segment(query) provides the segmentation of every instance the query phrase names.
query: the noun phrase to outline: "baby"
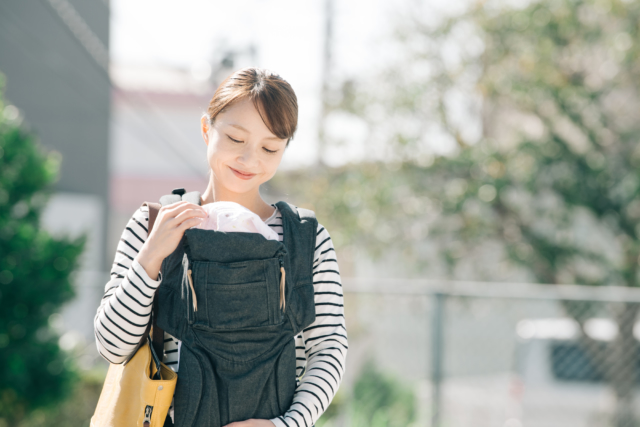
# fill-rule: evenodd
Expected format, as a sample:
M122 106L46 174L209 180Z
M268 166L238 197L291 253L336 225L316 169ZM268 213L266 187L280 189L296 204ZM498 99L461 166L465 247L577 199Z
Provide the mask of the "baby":
M227 232L249 232L262 234L266 239L273 240L278 240L278 234L262 220L259 216L243 206L237 203L228 201L221 201L201 205L209 215L200 224L191 228L197 228Z
M201 205L209 215L200 224L190 228L196 228L226 232L242 232L257 233L263 235L266 239L273 240L279 240L278 234L262 220L259 216L243 206L237 203L228 201L221 201ZM183 291L188 285L192 293L193 305L194 311L197 311L197 302L191 274L186 253L183 258ZM282 277L281 282L281 301L284 301L284 268L281 266Z

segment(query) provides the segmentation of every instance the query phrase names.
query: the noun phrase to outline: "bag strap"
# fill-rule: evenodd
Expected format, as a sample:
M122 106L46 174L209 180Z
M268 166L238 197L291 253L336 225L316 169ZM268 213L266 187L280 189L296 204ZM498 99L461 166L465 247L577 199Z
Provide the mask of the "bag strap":
M156 294L154 294L151 319L141 337L140 340L132 352L124 360L123 365L126 365L137 352L141 346L147 342L151 330L152 332L152 337L153 349L157 355L163 355L164 343L164 331L156 325L158 309ZM160 203L144 202L141 206L148 206L149 215L148 230L148 235L150 235L156 220L159 211L161 207Z
M155 352L160 358L163 354L164 346L164 331L158 327L156 322L158 314L158 306L157 293L154 294L152 312L152 341ZM149 219L148 234L150 235L156 220L159 211L161 207L160 203L145 202L149 209Z

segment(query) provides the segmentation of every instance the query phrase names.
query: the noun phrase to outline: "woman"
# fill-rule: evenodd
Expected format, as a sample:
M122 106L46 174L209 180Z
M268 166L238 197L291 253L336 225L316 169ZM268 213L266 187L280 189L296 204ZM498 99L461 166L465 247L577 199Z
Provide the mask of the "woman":
M254 212L282 238L283 232L282 218L276 205L265 203L259 192L259 186L274 176L297 125L297 99L290 85L280 77L263 69L247 68L230 75L218 88L201 120L201 133L206 146L210 173L208 186L202 195L202 205L222 200L235 202ZM94 321L97 347L101 355L111 363L121 363L133 350L149 321L153 296L162 282L161 266L163 260L176 249L186 230L201 223L207 214L201 206L183 201L161 208L150 236L147 229L148 211L145 205L134 212L120 239L111 272L111 280L105 285L105 294ZM286 412L272 419L251 419L229 423L228 427L312 426L326 409L339 387L344 373L347 348L347 337L344 317L342 288L334 249L328 231L318 223L313 260L313 299L315 303L315 321L291 339L295 342L296 370L290 374L297 379L292 403ZM166 332L164 362L179 373L181 342ZM167 426L175 419L173 406L167 418Z

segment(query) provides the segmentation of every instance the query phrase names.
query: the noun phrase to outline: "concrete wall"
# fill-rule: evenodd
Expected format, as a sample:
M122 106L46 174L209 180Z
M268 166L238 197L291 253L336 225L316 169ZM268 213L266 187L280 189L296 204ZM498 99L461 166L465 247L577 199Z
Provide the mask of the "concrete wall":
M98 232L92 243L92 256L86 259L92 263L82 268L93 270L107 270L103 251L108 213L109 178L108 173L109 145L110 86L106 72L89 53L51 3L74 9L80 19L108 50L109 12L107 0L58 0L54 2L45 1L3 0L0 4L0 72L6 76L5 96L7 101L20 109L27 124L47 149L59 151L63 157L59 179L54 190L86 198L86 206L98 207L100 214L95 223ZM73 216L66 215L67 221L74 221Z

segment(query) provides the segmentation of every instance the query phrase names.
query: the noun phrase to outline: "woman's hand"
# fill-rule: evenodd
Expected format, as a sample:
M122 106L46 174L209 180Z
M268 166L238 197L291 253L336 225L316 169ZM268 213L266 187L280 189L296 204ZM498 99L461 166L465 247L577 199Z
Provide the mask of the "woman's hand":
M162 261L174 251L182 238L185 230L197 225L201 223L208 215L206 211L200 206L186 201L182 201L166 206L162 206L158 213L153 229L141 249L137 256L137 260L147 273L151 279L156 280L162 264Z
M238 422L234 422L222 427L272 427L276 426L269 420L257 419L249 419L249 420Z

